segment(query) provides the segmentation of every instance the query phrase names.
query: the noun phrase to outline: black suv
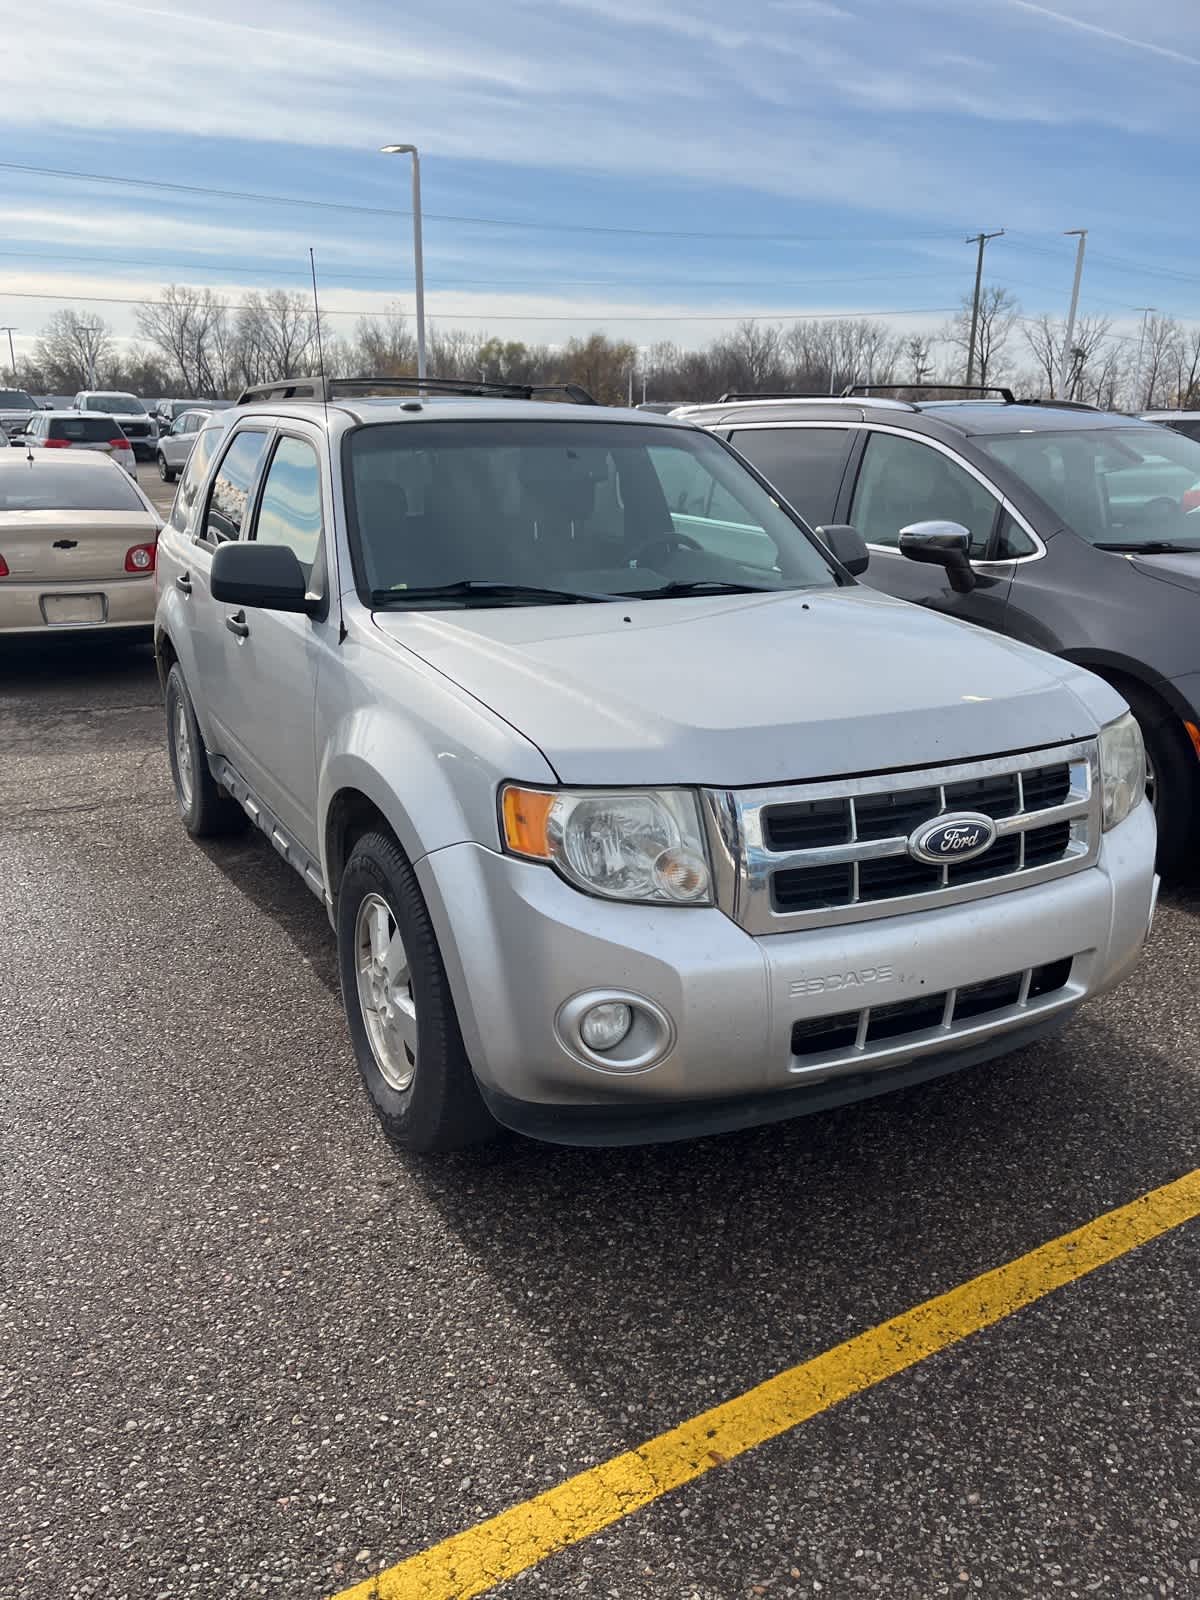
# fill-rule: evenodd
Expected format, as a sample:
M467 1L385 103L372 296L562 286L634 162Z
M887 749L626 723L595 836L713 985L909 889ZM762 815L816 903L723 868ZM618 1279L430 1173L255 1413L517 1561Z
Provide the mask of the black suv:
M1193 856L1200 825L1200 442L1154 423L1084 407L1018 401L1005 389L996 398L916 401L849 392L839 397L733 397L680 412L728 440L817 529L853 524L871 549L868 582L891 594L995 630L1089 667L1125 695L1142 726L1148 753L1148 783L1158 816L1161 868L1175 873Z

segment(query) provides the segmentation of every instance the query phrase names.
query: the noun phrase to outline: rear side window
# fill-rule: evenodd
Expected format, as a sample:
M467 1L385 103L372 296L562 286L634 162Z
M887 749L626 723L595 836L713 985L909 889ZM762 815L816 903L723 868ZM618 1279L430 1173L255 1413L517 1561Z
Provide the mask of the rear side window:
M317 454L311 445L296 438L285 437L280 440L267 472L254 534L256 540L265 544L283 545L293 549L308 579L317 554L322 529L321 476Z
M15 454L0 466L0 511L41 510L101 510L146 512L146 507L133 488L126 473L103 456L84 456L72 461L71 466L55 464L54 452L38 452L34 464Z
M973 560L986 558L999 506L998 498L954 460L919 440L880 432L871 432L855 488L849 519L869 544L898 548L900 531L912 523L931 520L953 521L967 528L971 536L970 555Z
M175 498L169 520L171 526L181 533L186 533L191 523L195 505L217 446L224 432L219 428L210 428L200 433L189 456L187 466Z
M266 445L267 435L263 431L245 430L235 435L221 462L210 493L203 538L215 544L240 539L249 506L250 497Z
M779 491L782 496L813 526L833 522L851 444L856 434L849 428L751 429L733 433L731 442Z
M1200 419L1187 419L1169 422L1167 425L1177 432L1182 434L1186 437L1196 440L1200 440Z
M66 439L74 442L89 443L106 442L121 437L122 431L114 419L81 415L77 417L49 419L48 437Z

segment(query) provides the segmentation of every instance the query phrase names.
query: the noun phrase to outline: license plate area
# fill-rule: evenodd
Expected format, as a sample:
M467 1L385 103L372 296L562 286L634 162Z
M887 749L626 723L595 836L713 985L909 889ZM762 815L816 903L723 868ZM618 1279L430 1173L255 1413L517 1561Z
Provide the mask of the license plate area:
M47 594L40 597L40 606L45 623L50 626L81 626L102 624L106 621L107 609L107 598L103 593L61 595Z

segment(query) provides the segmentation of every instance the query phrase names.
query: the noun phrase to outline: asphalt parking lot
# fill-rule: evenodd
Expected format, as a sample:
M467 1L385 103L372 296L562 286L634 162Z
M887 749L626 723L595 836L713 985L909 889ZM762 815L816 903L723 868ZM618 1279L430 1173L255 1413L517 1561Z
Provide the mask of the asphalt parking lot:
M1089 1007L1057 1042L902 1095L741 1136L640 1150L571 1152L510 1139L451 1159L404 1158L387 1147L358 1088L338 999L332 936L319 904L258 835L201 849L187 840L173 811L150 653L77 646L0 652L0 925L3 929L3 1255L0 1259L0 1588L2 1600L321 1599L385 1568L1198 1166L1200 891L1165 894L1147 961L1122 989ZM496 1593L729 1600L744 1596L1200 1596L1200 1223L1189 1222L856 1396L497 1587Z

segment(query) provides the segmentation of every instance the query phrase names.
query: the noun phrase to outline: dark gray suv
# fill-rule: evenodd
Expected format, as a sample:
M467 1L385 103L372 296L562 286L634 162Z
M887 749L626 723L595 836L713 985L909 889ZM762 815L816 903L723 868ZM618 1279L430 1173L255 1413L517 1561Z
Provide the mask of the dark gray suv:
M1084 408L1018 402L1002 390L999 399L913 401L862 396L738 399L687 408L680 413L725 437L817 529L853 523L871 548L868 583L889 593L1049 650L1098 673L1126 696L1142 727L1148 754L1148 780L1158 816L1161 868L1176 872L1195 856L1200 827L1200 442L1146 421Z

